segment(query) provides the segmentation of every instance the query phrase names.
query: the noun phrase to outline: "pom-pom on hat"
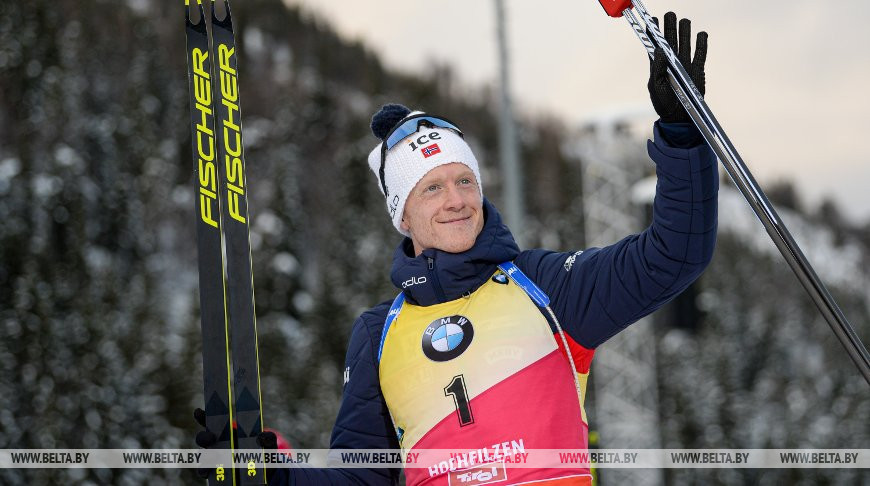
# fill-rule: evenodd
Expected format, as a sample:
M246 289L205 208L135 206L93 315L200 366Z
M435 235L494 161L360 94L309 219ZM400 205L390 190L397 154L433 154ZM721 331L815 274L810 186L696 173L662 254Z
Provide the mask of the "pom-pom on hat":
M478 163L471 150L456 127L449 121L417 111L412 111L401 104L386 104L372 118L371 127L373 134L382 141L369 154L368 163L378 180L379 188L385 197L387 209L395 228L405 236L411 236L400 228L405 204L410 193L419 181L430 171L439 166L451 163L461 163L471 168L480 189L482 184ZM408 133L404 139L395 142L391 132L406 122L412 123L396 133ZM389 138L391 147L386 152L382 167L383 146Z

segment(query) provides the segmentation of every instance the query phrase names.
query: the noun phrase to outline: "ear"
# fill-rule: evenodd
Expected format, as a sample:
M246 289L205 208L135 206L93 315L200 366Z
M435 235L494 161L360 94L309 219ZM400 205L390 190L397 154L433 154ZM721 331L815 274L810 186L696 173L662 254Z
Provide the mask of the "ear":
M400 227L403 231L408 232L410 232L410 226L404 216L403 217L400 223Z

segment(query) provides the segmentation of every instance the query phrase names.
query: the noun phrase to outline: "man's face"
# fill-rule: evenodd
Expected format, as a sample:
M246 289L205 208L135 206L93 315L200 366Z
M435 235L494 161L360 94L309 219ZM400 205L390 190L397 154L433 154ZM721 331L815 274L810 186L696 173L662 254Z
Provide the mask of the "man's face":
M410 233L416 256L426 249L433 248L452 253L459 253L471 248L483 227L483 216L482 201L477 181L471 169L463 163L451 163L436 167L427 173L416 185L407 198L400 228Z

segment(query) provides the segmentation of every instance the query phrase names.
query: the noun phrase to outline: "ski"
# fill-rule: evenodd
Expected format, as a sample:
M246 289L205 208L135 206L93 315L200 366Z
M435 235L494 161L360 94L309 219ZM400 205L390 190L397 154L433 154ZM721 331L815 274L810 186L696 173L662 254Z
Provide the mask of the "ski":
M225 245L227 294L227 313L230 325L235 430L236 447L247 450L260 449L256 440L262 429L262 414L255 307L247 196L238 77L238 63L229 0L222 0L225 16L219 20L214 0L212 0L211 16L212 34L212 54L214 74L214 97L219 185L219 193ZM246 470L240 476L241 484L265 484L265 467L258 469L254 461L249 461Z
M668 61L668 79L678 98L697 127L766 230L771 239L825 319L866 381L870 385L870 354L782 221L709 108L701 95L641 0L598 0L610 17L624 17L652 59L657 48L661 48ZM633 11L637 12L643 22L639 20Z
M217 19L213 0L211 11L211 48L207 18L201 0L196 0L197 23L191 20L191 0L185 0L187 51L195 189L195 200L202 336L203 384L207 429L217 435L217 441L211 448L229 451L225 464L218 464L209 475L209 484L265 484L265 469L250 461L246 470L237 474L232 470L234 449L259 449L256 439L262 428L257 341L244 166L238 88L237 64L229 5L225 0L225 18Z
M203 370L203 387L206 417L206 428L217 435L217 441L212 448L233 450L232 399L230 375L229 332L226 310L226 282L224 276L220 202L217 196L216 146L214 136L213 78L208 34L202 5L197 2L199 21L195 25L191 19L190 3L186 0L186 35L194 177L197 245L199 279ZM209 485L234 483L232 475L219 463L209 475ZM232 465L232 457L228 455L226 465Z

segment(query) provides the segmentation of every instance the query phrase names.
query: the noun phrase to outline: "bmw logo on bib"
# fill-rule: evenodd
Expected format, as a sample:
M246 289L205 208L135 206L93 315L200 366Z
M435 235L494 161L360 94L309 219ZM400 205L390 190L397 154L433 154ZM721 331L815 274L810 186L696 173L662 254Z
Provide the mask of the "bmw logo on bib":
M425 330L422 337L422 348L424 353L429 359L439 362L447 361L457 357L465 351L472 341L474 332L472 324L466 317L458 315L436 319Z

